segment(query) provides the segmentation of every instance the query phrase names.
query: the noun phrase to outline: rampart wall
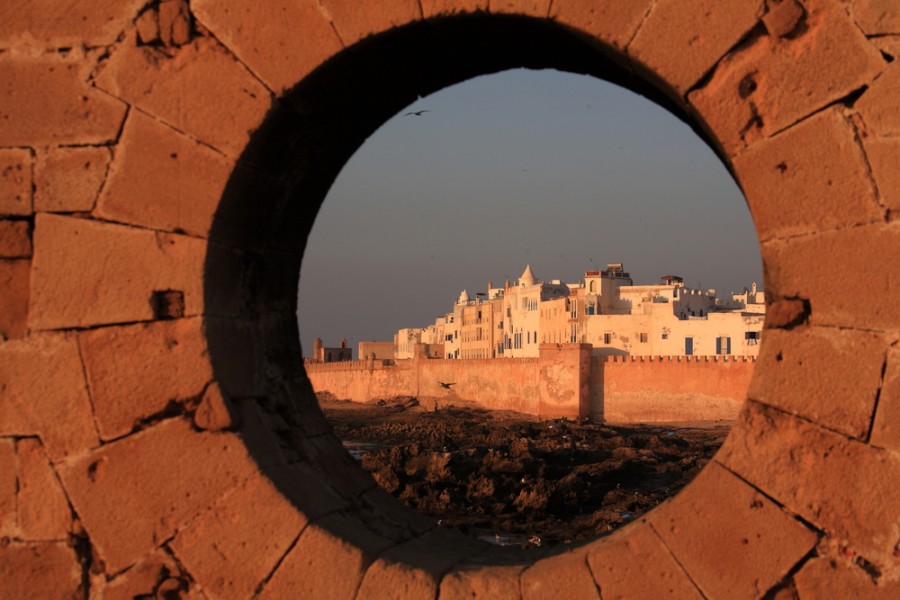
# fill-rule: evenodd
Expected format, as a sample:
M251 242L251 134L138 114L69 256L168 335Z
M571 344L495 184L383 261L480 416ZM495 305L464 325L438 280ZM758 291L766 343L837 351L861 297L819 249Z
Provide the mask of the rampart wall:
M734 419L746 395L756 361L746 357L592 357L585 366L573 354L561 358L554 369L549 368L546 352L541 358L461 360L441 359L419 359L307 364L306 369L315 391L332 393L336 398L364 402L397 396L414 396L429 407L465 402L496 410L513 410L541 418L559 416L557 412L546 409L542 403L560 379L577 375L587 380L587 408L579 411L572 407L567 416L589 416L594 420L618 423ZM439 382L452 383L450 389L443 388Z

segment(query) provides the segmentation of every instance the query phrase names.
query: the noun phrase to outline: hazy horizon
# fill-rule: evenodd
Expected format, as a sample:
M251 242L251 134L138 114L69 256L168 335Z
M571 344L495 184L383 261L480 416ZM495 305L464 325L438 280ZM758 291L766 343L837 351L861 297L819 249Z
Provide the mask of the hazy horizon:
M517 279L528 263L539 279L576 283L586 271L622 261L637 285L655 283L665 274L681 275L689 287L715 288L721 296L763 281L758 242L742 194L719 159L688 126L663 109L638 95L594 78L557 72L516 70L469 80L419 100L381 126L350 159L330 190L308 240L300 277L298 316L304 355L310 355L313 337L321 337L329 347L345 336L354 348L360 340L390 341L400 327L424 327L449 311L463 288L471 294ZM428 110L417 117L406 112Z

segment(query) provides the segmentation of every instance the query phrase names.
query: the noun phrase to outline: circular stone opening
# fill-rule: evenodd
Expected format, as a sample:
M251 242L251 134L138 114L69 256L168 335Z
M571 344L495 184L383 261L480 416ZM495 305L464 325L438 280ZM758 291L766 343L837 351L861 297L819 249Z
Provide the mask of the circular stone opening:
M392 117L358 149L331 188L310 235L301 272L298 314L307 373L334 431L381 487L421 514L493 543L532 549L610 533L677 493L715 454L745 398L760 347L764 310L758 243L740 191L715 155L682 121L641 96L589 76L519 69L476 78L421 98ZM549 414L540 380L551 346L590 344L585 406ZM527 263L537 277L526 289L518 277ZM611 271L610 262L624 263L621 276Z
M440 575L464 559L476 565L522 565L535 559L505 552L434 526L434 521L408 511L364 474L348 455L323 417L303 366L303 353L297 338L295 298L302 255L317 212L342 166L378 126L418 98L462 80L514 68L553 69L601 78L640 93L682 118L706 139L675 101L618 63L615 52L580 33L548 21L517 17L473 15L417 22L364 40L333 57L282 97L253 136L230 179L216 215L206 267L206 329L215 376L234 397L249 399L241 416L245 442L272 481L318 529L360 551L363 566L380 555L379 567L366 570L366 581L393 577L393 570L411 568L434 577L421 584L426 595ZM288 477L278 466L288 463L300 465L309 476L298 482L295 468Z

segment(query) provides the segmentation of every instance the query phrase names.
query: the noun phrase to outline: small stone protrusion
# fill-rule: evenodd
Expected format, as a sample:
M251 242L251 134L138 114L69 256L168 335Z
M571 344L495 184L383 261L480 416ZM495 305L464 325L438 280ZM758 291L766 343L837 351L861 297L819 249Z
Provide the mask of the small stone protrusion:
M162 43L168 47L178 47L186 44L191 40L192 26L192 19L187 0L162 0L158 6L159 22L159 32Z
M184 294L181 290L159 290L153 292L151 302L155 319L160 320L183 318L185 313Z
M224 396L218 384L214 382L208 386L194 414L194 425L201 430L218 431L237 428L238 423L228 400Z
M796 0L768 0L766 3L767 11L762 18L763 23L770 35L775 37L782 38L794 33L803 23L806 13L804 7Z
M769 329L779 328L788 329L798 325L807 323L811 312L809 301L804 299L781 299L771 303L766 312L765 327Z

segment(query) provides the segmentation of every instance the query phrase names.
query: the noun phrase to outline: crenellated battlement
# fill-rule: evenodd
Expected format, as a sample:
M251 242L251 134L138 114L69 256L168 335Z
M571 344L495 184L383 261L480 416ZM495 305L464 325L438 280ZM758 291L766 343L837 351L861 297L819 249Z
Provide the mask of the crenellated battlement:
M593 360L616 363L681 363L704 364L753 363L757 361L757 356L717 355L696 355L692 356L676 355L615 355L609 356L593 357Z

